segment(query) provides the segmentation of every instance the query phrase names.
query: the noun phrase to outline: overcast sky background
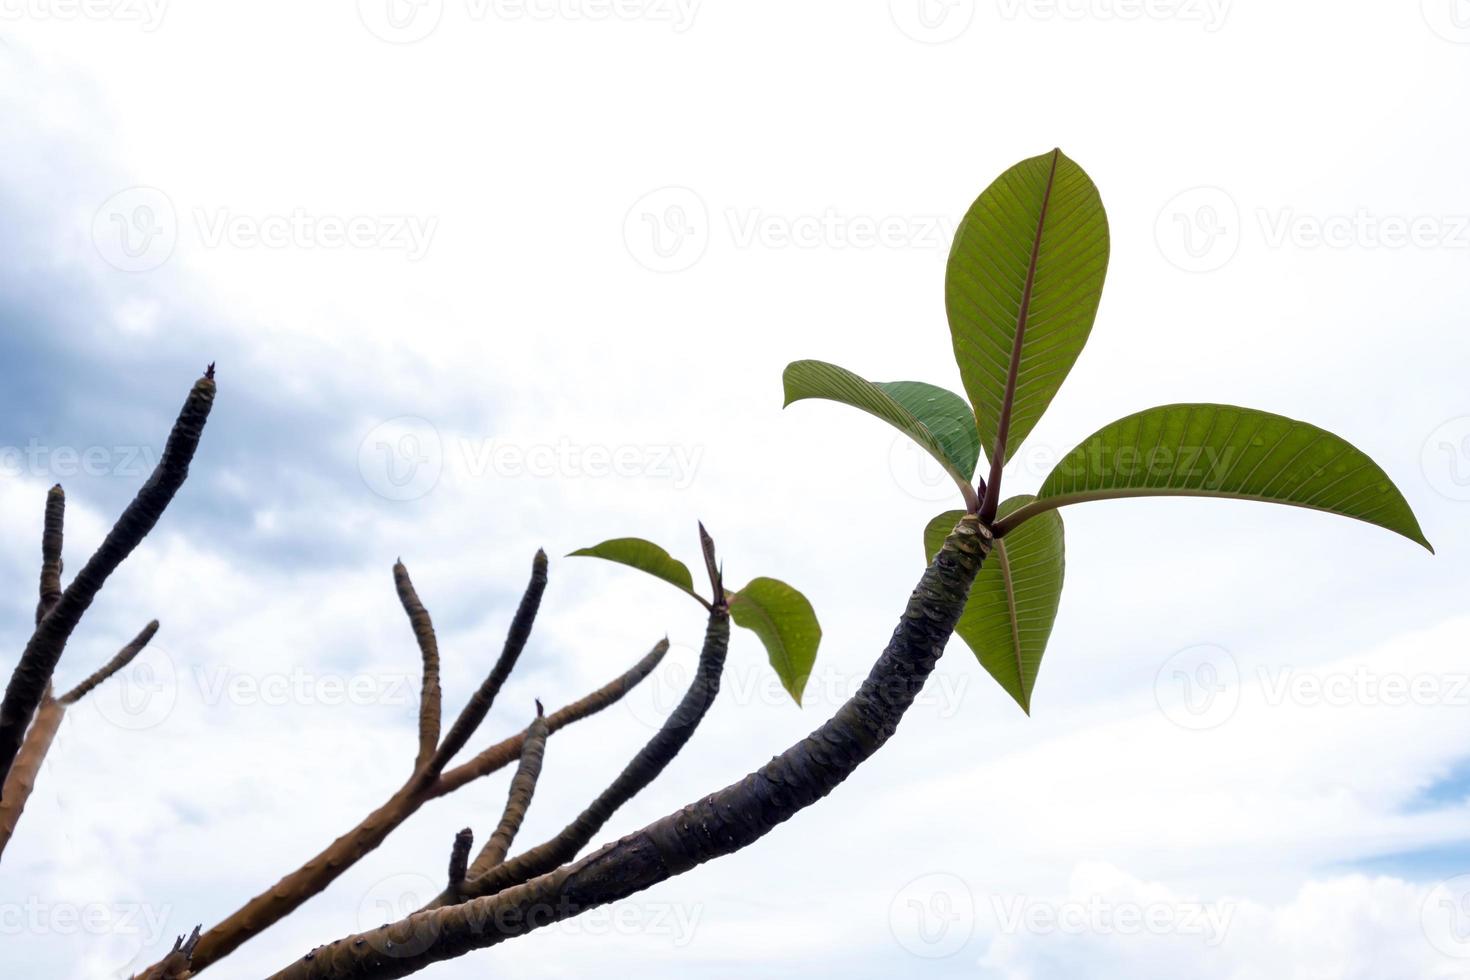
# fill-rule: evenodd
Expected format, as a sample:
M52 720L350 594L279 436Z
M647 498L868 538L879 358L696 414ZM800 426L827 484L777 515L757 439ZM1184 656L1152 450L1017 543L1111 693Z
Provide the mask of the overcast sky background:
M426 971L424 977L936 976L1030 980L1183 976L1212 980L1470 977L1470 616L1464 608L1470 504L1470 183L1464 95L1470 82L1470 9L1463 1L1249 4L1217 0L905 0L795 4L658 0L204 5L151 0L0 1L0 485L3 668L29 635L44 488L60 479L69 493L67 560L75 570L140 482L199 369L217 360L220 393L190 480L156 532L109 583L66 652L57 681L69 687L156 615L163 629L138 665L69 713L0 875L0 971L15 977L112 978L148 964L197 921L212 924L355 823L399 785L414 757L417 651L392 591L391 562L402 555L441 632L447 711L456 711L491 664L538 545L552 554L551 581L531 645L473 748L523 727L535 696L561 705L623 670L667 632L674 647L663 669L623 705L555 736L522 842L544 840L594 795L660 721L693 666L704 617L686 598L627 569L558 557L609 536L644 535L694 563L696 518L715 534L732 581L774 574L808 593L826 632L804 710L784 699L753 636L735 637L723 696L682 756L600 835L610 840L746 773L826 719L870 666L922 568L920 530L953 496L881 422L833 405L780 406L780 368L796 357L828 358L874 379L921 379L961 390L944 320L941 277L953 224L1004 167L1060 144L1099 184L1113 230L1110 276L1090 346L1005 480L1011 493L1035 489L1053 459L1105 422L1147 406L1191 399L1255 406L1324 425L1375 456L1411 501L1438 556L1370 526L1288 508L1209 501L1120 501L1066 510L1069 584L1026 718L957 640L893 742L831 797L750 848L604 911ZM254 979L437 888L456 829L491 830L509 779L504 772L430 805L322 895L209 973Z

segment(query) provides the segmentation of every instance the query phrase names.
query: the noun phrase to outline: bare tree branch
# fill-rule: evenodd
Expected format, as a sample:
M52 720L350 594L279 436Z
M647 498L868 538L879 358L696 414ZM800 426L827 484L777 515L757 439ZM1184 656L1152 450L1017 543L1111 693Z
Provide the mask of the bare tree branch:
M528 811L543 764L545 745L549 731L541 704L537 701L537 715L527 730L518 768L511 782L507 800L500 822L467 872L469 876L477 876L503 862ZM451 890L464 881L461 875L461 882L451 884Z
M35 787L43 761L51 746L65 712L65 706L49 695L49 689L36 713L0 794L0 854L2 854L12 838L29 798Z
M204 933L193 956L194 973L202 971L298 908L373 850L427 801L443 796L516 761L522 753L526 735L524 731L491 746L470 761L426 784L416 775L381 806L321 852ZM549 734L614 704L651 673L667 652L668 642L665 638L628 671L591 694L558 710L546 719Z
M57 700L61 703L68 706L77 702L104 681L129 664L149 643L159 628L159 623L156 619L149 622L140 633L103 666L70 691Z
M447 879L449 888L453 889L460 885L466 877L470 851L473 844L473 831L469 828L464 828L456 834L451 853Z
M571 864L499 893L417 913L399 921L319 947L272 976L269 980L391 980L413 974L429 965L487 947L628 896L720 856L739 851L832 791L889 740L931 673L955 627L975 577L992 544L991 536L974 515L963 517L920 579L888 644L859 690L822 726L753 773Z
M67 642L85 612L110 575L153 528L187 476L189 466L197 447L215 395L215 381L206 377L196 381L174 425L156 468L96 551L36 627L10 679L0 709L0 782L9 773L32 717L40 703Z
M192 959L200 938L200 929L197 925L188 937L179 936L170 953L162 961L135 977L135 980L187 980L194 975L192 968Z
M37 626L61 598L62 592L61 584L65 495L61 484L55 484L48 492L44 514L42 544L42 560L39 585L39 596L35 619Z
M429 614L417 595L406 568L400 560L394 566L395 584L400 601L408 617L421 653L423 664L421 697L419 719L419 746L414 768L421 770L433 756L439 743L441 718L440 662L436 636Z
M463 709L426 766L427 774L437 776L445 766L464 746L487 714L496 696L515 665L529 637L547 582L547 555L539 549L533 561L532 575L511 624L501 655L485 680Z

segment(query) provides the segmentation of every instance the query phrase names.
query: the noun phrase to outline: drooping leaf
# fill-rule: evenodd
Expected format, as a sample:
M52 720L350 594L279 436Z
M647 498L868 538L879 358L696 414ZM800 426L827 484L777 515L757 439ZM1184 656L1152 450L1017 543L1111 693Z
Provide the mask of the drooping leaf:
M687 593L698 597L693 588L692 576L687 566L673 557L661 547L647 540L634 537L609 539L597 545L572 552L569 556L584 556L601 558L633 567L671 583Z
M1020 526L1003 538L997 539L976 578L956 631L987 670L1029 715L1031 699L1043 655L1055 621L1063 585L1065 561L1063 524L1058 513L1048 512ZM926 557L931 560L963 513L954 511L939 515L928 524L924 533ZM1023 494L1002 502L998 514L1003 518L1035 499Z
M1312 425L1261 411L1217 404L1179 404L1153 408L1120 419L1099 430L1062 459L1043 483L1036 500L996 525L998 534L1038 513L1081 501L1143 496L1199 496L1233 498L1289 504L1355 518L1400 534L1432 551L1407 501L1382 469L1365 454L1341 438Z
M873 383L837 365L815 360L803 360L790 363L783 373L786 406L800 400L814 398L832 400L863 410L887 422L911 438L937 460L960 486L968 487L979 457L979 443L971 409L961 397L940 387L921 382L907 381Z
M1109 230L1100 195L1085 171L1058 150L1016 164L993 182L970 207L956 233L946 269L945 297L954 351L986 451L993 452L1002 423L1003 406L1014 366L1014 391L1003 457L1010 459L1045 411L1081 352L1091 330L1100 299L1109 256Z
M772 578L758 577L729 597L730 614L735 623L756 633L766 648L770 662L784 687L799 705L813 666L821 636L821 630L812 606L802 593L785 583Z

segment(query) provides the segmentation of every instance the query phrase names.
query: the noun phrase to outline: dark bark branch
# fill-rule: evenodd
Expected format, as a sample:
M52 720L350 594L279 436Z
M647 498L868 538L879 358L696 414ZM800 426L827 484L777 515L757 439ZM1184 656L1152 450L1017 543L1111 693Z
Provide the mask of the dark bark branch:
M470 851L473 844L473 831L469 828L465 828L457 833L453 844L448 869L448 887L452 890L457 888L466 878Z
M429 614L417 595L406 568L400 560L394 567L394 580L399 599L409 620L421 653L423 667L419 719L419 746L415 764L416 769L422 769L433 756L439 743L441 719L440 661L436 635Z
M552 870L574 858L585 847L622 805L642 790L661 773L687 743L718 695L729 639L729 616L721 608L711 612L696 674L688 690L658 732L641 749L602 794L556 836L502 864L473 875L461 888L459 896L443 893L429 907L441 906L465 899L491 895Z
M495 895L416 913L400 921L320 947L276 974L269 980L388 980L413 974L430 964L483 948L636 893L709 860L743 849L831 791L886 742L930 675L962 612L969 589L990 546L990 535L972 514L961 521L921 578L889 643L858 692L824 725L752 774L574 863Z
M194 973L204 970L300 907L378 846L427 801L449 794L469 783L517 761L524 747L525 732L518 733L486 749L473 759L425 785L415 776L376 810L310 860L204 933L193 956ZM654 670L667 651L668 641L663 639L629 671L585 697L558 710L546 719L549 734L616 703Z
M35 619L37 626L61 598L62 592L61 582L65 499L64 489L57 483L48 492L44 515L42 545L42 560L39 584L39 596Z
M24 739L25 732L49 682L70 636L107 578L150 532L185 479L215 396L215 382L205 377L195 383L170 434L155 470L54 606L37 625L8 684L0 710L0 783L7 775Z
M507 800L500 822L468 871L469 877L477 877L503 862L528 811L542 767L549 728L538 701L537 716L527 729L517 771L512 779ZM458 890L452 885L450 890Z
M120 670L127 666L149 643L159 628L158 620L151 620L137 636L126 645L104 665L70 691L60 697L58 701L64 705L74 704L99 685Z
M459 715L426 767L426 774L437 775L463 747L485 717L500 689L515 665L529 637L547 581L547 558L544 551L538 550L533 563L532 575L512 622L500 656L490 673Z

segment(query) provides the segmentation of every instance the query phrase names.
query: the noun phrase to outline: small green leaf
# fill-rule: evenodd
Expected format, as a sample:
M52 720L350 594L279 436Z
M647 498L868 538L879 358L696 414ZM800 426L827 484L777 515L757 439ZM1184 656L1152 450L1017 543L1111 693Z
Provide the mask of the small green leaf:
M799 706L814 663L821 636L821 630L812 606L802 593L782 581L760 576L729 596L730 613L735 623L756 633L766 648L770 662L784 686Z
M1216 404L1177 404L1148 409L1106 425L1061 459L1043 484L1035 500L996 525L998 537L1035 515L1075 502L1145 496L1196 496L1233 498L1286 504L1347 516L1394 531L1432 551L1407 501L1382 469L1365 454L1337 436L1310 424L1256 410Z
M1109 257L1109 227L1098 190L1083 169L1057 150L1020 162L997 178L974 202L957 230L946 269L945 297L954 350L966 392L975 409L980 436L987 453L996 447L1007 391L1015 384L1004 455L1009 461L1052 401L1087 341L1098 308Z
M687 593L699 598L693 587L692 576L687 566L670 555L661 547L644 539L629 537L608 540L597 545L572 552L569 556L584 556L601 558L633 567L671 583Z
M790 363L783 373L786 407L799 400L815 398L831 400L858 408L887 422L911 438L937 460L960 486L968 490L979 456L979 441L970 407L961 397L940 387L921 382L907 381L873 383L837 365L815 360L803 360Z
M1065 571L1064 530L1059 514L1049 512L1017 528L1004 538L997 539L975 580L956 630L984 667L1028 714L1039 668L1058 611ZM931 560L963 513L956 510L939 515L929 523L924 532L926 557ZM1003 518L1035 499L1029 494L1004 500L997 513Z

